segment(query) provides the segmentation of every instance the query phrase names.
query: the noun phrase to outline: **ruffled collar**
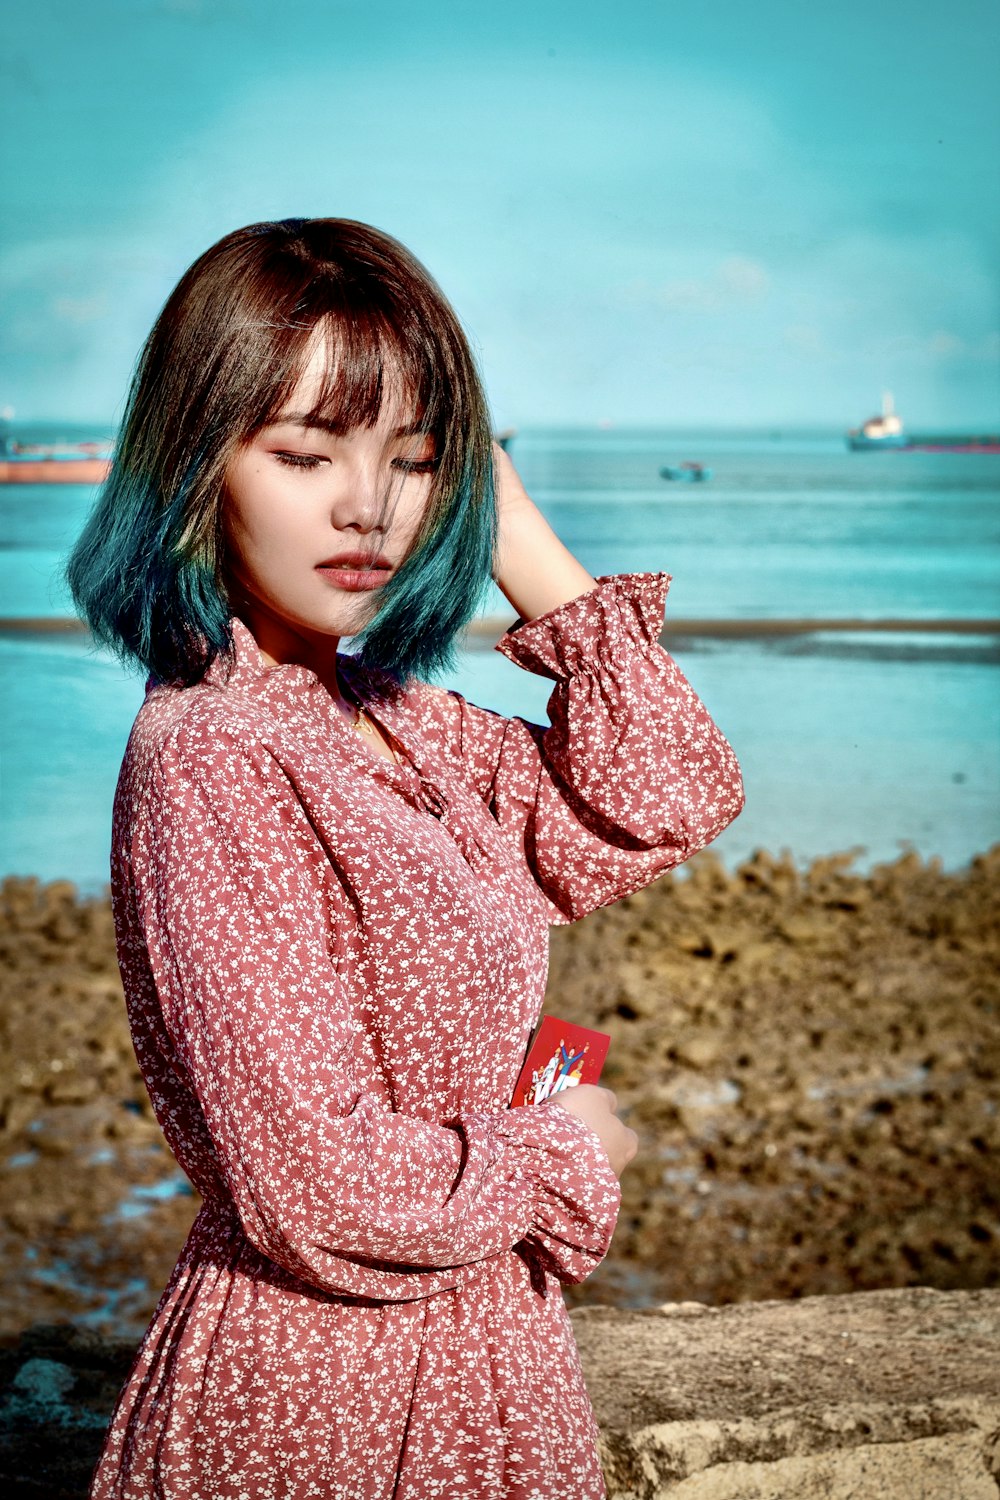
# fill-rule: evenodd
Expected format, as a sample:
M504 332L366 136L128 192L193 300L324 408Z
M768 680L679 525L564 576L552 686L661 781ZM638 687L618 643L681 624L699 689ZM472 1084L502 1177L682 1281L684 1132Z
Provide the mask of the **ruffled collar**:
M304 689L330 696L329 691L313 668L297 663L272 664L267 661L251 630L239 616L233 615L229 621L233 642L232 658L215 657L202 680L212 686L254 693L266 693L268 697L294 699ZM387 674L364 667L350 653L338 652L336 658L338 676L361 702L384 705L402 698L404 692Z

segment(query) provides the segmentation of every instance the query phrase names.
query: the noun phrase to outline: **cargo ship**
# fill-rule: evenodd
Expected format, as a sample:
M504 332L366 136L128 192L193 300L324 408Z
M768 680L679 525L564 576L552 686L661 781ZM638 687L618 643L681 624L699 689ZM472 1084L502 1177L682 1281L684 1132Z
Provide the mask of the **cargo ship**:
M852 429L846 435L847 446L853 451L901 451L950 452L1000 454L1000 433L986 434L907 434L895 408L891 392L885 391L883 396L881 413L867 420L860 428Z
M63 453L49 455L9 453L0 458L0 484L65 483L93 484L102 483L110 470L110 456Z

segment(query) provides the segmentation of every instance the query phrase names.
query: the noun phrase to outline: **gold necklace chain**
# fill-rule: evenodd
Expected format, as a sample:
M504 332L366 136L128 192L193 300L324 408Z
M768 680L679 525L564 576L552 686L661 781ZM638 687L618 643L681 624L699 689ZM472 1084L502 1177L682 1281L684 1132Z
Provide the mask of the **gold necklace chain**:
M351 722L351 727L369 739L381 739L388 749L393 762L398 765L399 761L394 745L385 738L360 702L355 702L353 706L354 712ZM351 700L345 696L345 701L350 704Z
M374 725L366 713L360 706L356 706L352 723L352 727L363 734L370 736L374 736L377 732Z

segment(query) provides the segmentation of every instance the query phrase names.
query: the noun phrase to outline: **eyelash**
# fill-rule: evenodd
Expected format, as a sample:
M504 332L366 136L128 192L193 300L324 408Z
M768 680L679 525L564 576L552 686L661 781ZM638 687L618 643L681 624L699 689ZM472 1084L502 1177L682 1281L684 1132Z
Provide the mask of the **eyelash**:
M414 461L400 459L394 460L394 464L401 470L408 473L425 474L434 472L439 466L439 460L435 458L430 460Z
M285 452L275 452L273 456L280 463L288 467L303 469L313 469L319 465L320 460L309 456L292 454Z
M312 470L319 466L322 460L313 456L296 454L277 450L273 455L277 461L285 466L298 469ZM399 459L393 460L394 467L407 474L429 474L435 472L440 462L436 459L414 461Z

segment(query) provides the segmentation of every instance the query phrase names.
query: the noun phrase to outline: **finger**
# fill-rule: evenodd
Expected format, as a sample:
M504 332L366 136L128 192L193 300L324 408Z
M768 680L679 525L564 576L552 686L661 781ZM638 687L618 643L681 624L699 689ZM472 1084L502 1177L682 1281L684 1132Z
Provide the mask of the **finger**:
M601 1091L605 1096L611 1113L617 1113L618 1103L616 1094L611 1089L604 1087Z
M620 1141L618 1158L622 1165L622 1169L630 1164L638 1153L638 1139L635 1133L630 1130L625 1130L623 1136Z

